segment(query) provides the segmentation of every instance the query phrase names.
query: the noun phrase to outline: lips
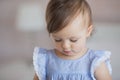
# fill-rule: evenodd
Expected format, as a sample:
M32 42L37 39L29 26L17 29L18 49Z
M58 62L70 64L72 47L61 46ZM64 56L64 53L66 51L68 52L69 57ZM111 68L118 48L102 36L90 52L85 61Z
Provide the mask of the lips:
M63 52L68 54L72 52L70 51L63 51Z

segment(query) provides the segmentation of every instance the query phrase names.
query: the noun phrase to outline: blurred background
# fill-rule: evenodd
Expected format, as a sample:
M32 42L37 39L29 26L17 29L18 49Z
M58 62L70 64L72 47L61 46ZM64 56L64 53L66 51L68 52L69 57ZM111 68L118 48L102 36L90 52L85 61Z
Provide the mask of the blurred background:
M0 80L33 80L34 70L32 62L33 49L36 46L42 47L50 49L53 48L52 44L49 38L48 34L46 30L45 15L46 6L49 0L0 0ZM120 4L120 0L88 0L89 3L92 9L93 15L93 19L95 30L94 34L93 35L88 41L88 47L99 50L108 50L112 52L111 61L113 72L112 74L113 80L120 80L120 75L119 77L120 71L119 72L120 64L119 60L120 52Z

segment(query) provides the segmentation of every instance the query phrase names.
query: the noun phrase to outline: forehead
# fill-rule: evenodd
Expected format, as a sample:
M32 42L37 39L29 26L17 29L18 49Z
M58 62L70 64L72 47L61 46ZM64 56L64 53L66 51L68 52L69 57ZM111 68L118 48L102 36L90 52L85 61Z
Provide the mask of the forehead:
M55 36L59 36L62 37L60 36L65 37L78 36L82 34L82 33L85 29L84 26L85 28L84 23L84 21L81 15L80 14L76 16L66 27L59 31L55 33L51 33Z

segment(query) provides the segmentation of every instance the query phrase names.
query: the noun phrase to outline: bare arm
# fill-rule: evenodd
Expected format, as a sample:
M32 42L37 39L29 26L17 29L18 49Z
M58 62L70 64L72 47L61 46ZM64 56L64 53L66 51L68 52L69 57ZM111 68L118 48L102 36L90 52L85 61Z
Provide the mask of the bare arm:
M37 74L35 73L33 80L39 80Z
M103 63L105 62L101 63L101 65L97 68L95 72L95 76L96 80L112 80L112 78L107 67L105 63Z

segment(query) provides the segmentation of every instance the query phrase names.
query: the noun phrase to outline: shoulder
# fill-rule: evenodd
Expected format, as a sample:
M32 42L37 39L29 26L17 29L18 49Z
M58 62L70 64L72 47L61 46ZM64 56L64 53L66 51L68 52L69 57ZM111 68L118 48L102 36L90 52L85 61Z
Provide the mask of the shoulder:
M91 50L90 57L93 58L102 58L100 57L105 58L110 58L111 54L111 52L106 50Z
M103 67L107 66L106 67L111 75L112 71L112 68L111 67L110 60L111 52L106 50L91 50L90 56L91 60L91 74L94 79L95 71L96 71L98 67ZM103 68L101 68L101 69L102 69Z
M95 66L99 65L100 61L101 62L110 60L111 54L111 52L106 50L91 50L90 54L90 58L92 62L92 64L97 65Z
M52 49L48 49L37 47L35 47L33 53L33 58L40 57L44 57L45 56L49 53L51 53Z
M33 52L33 66L34 66L35 71L39 79L41 78L42 80L45 80L45 75L46 75L46 64L47 64L47 56L48 56L47 54L51 51L43 48L35 47ZM42 75L42 76L41 75ZM41 77L40 76L41 76Z
M33 53L33 62L36 62L36 64L39 60L43 59L41 60L45 60L47 52L47 50L43 48L35 47Z
M47 49L43 48L35 47L33 53L33 62L38 62L42 60L42 62L46 61L46 59L48 58L48 54L49 56L51 52L52 54L52 49Z
M43 48L35 47L33 53L34 54L46 54L47 53L47 49Z

